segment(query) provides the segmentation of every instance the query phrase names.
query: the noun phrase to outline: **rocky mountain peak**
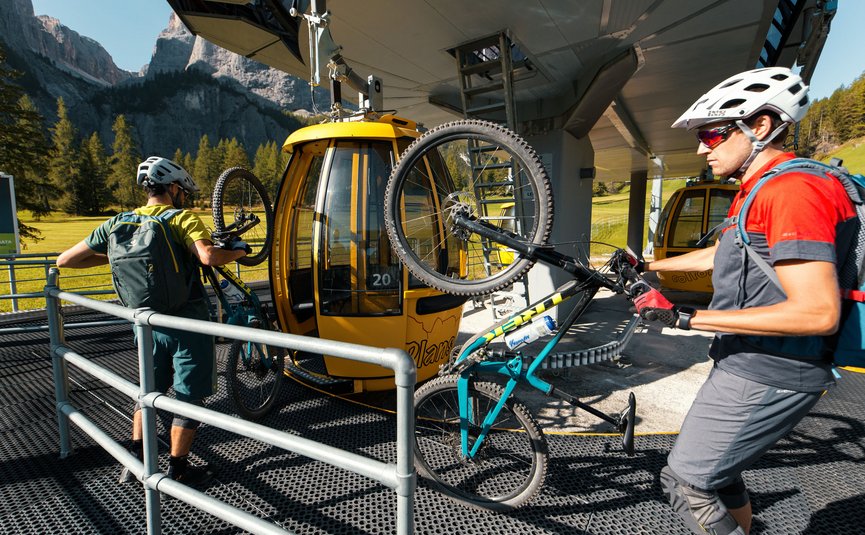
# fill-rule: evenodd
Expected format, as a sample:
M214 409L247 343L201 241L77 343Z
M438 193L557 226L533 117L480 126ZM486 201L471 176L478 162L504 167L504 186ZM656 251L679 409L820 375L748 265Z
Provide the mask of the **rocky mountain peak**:
M223 80L239 84L251 92L272 102L285 109L309 108L311 96L309 86L302 80L254 61L228 51L190 33L176 15L172 13L167 28L158 36L150 64L146 71L147 75L195 68Z
M0 38L8 48L18 51L26 50L52 59L59 68L93 83L105 86L115 84L133 77L134 75L117 67L108 52L95 40L83 36L65 26L57 19L47 16L35 16L31 0L4 0L3 7L0 7Z
M68 28L54 17L35 15L31 0L0 0L0 45L9 51L10 65L26 74L36 88L31 96L40 112L50 121L55 113L57 97L63 97L73 121L81 132L97 132L107 145L113 137L111 126L117 115L123 114L132 125L141 150L148 153L172 153L176 148L194 152L203 133L213 141L235 137L250 150L270 140L281 141L298 121L283 114L282 110L309 108L310 96L309 86L303 81L227 51L191 34L174 13L155 42L150 63L137 74L119 69L109 54L99 43Z

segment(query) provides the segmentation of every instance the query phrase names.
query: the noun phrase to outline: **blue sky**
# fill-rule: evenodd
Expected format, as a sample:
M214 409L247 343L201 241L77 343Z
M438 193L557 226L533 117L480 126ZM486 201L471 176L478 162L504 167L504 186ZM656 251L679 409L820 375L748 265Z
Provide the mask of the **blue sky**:
M149 61L156 38L166 26L171 12L169 5L163 0L32 0L36 14L46 14L59 19L63 24L84 35L99 41L110 53L119 67L136 72ZM811 81L811 95L813 99L826 97L842 85L848 85L865 71L865 54L861 53L861 41L862 23L865 19L865 2L858 0L838 0L838 11L833 21L829 36Z

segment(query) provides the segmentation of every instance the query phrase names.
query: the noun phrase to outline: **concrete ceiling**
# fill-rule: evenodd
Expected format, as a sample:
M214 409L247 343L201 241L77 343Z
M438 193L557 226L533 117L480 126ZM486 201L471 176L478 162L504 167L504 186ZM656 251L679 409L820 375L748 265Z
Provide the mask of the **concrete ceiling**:
M384 107L430 127L462 116L457 64L450 49L504 31L528 58L530 67L519 72L514 86L519 130L528 134L563 128L579 137L588 133L595 151L597 178L604 180L627 180L632 172L647 171L649 176L692 176L701 173L705 161L695 155L696 141L690 133L668 128L675 118L701 94L728 75L756 66L780 0L343 0L329 0L326 7L332 14L330 30L347 63L362 77L373 73L384 81ZM267 28L274 28L273 5L289 6L291 2L279 0L232 1L168 0L189 28L195 33L229 49L295 75L309 79L309 67L298 58L308 58L308 38L305 23L281 21L281 34L268 36ZM782 7L802 3L792 10L799 15L775 65L793 66L803 37L802 22L817 0L781 1ZM253 11L258 20L236 16ZM217 12L201 15L207 9Z

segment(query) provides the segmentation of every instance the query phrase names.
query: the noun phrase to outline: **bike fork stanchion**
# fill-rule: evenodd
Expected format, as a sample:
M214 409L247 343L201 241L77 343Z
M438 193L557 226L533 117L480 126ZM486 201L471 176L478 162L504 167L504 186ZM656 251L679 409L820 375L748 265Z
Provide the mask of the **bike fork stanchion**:
M65 343L62 318L59 300L54 294L59 291L58 284L59 272L58 268L52 268L49 272L47 285L45 286L46 306L49 327L50 347L56 402L60 448L60 459L67 458L72 452L69 425L69 417L62 411L62 407L68 404L68 372L65 359L59 354L59 350Z
M153 363L153 345L152 328L149 324L150 317L155 313L147 308L136 312L135 319L135 327L137 339L140 387L139 402L142 426L144 474L142 480L146 482L153 474L158 472L158 453L156 419L156 410L151 403L145 403L144 398L150 393L155 391L155 379ZM161 519L159 491L151 487L145 483L146 513L147 519L148 535L159 535L161 531Z

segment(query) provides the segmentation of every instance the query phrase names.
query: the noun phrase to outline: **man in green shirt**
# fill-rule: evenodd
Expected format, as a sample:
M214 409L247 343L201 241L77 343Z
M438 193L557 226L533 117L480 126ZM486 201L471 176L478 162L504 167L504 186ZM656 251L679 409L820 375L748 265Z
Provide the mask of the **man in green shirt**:
M178 400L200 405L215 390L216 374L214 345L212 336L172 329L153 327L153 348L156 388L163 393L172 385ZM185 265L189 267L190 295L185 304L170 314L194 319L209 320L208 303L203 285L198 274L197 265L216 266L228 263L246 255L249 247L243 242L234 242L229 249L215 247L211 241L209 232L199 217L191 211L183 210L167 221L174 242L181 245L187 256ZM169 210L182 208L185 202L199 189L189 174L180 166L171 160L154 156L141 163L138 168L137 181L148 194L147 205L134 210L134 214L157 216ZM188 456L199 422L176 414L171 427L171 444L168 475L178 481L190 485L202 485L212 479L212 473L205 468L189 466ZM56 261L59 268L84 268L107 264L108 237L119 216L115 216L96 228L88 237L62 253ZM137 458L143 458L141 408L136 404L133 416L132 443L130 450ZM121 476L121 483L131 479L129 472L125 468Z

